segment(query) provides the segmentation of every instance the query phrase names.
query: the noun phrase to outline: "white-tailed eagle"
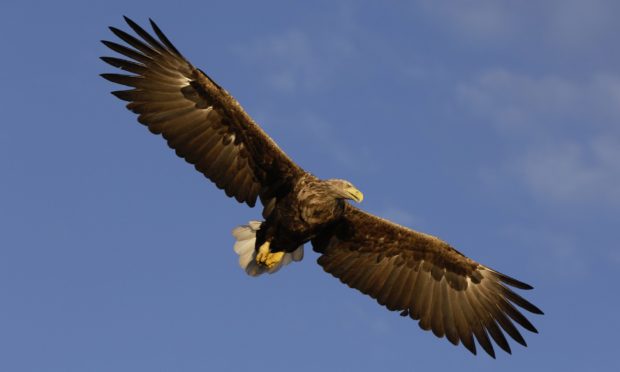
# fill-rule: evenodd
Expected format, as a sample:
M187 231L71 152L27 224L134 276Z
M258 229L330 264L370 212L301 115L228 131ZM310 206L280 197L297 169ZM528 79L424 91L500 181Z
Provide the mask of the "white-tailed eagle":
M131 88L112 92L116 97L128 102L127 106L152 133L161 135L177 155L189 162L229 196L252 207L261 199L263 222L253 221L232 231L236 241L234 248L245 271L251 275L274 272L289 262L302 260L304 243L311 242L313 249L320 254L318 261L325 271L340 279L344 283L374 298L383 306L418 321L420 327L448 340L455 345L461 343L472 353L477 353L474 338L489 355L495 356L492 340L507 353L511 352L505 333L523 346L527 344L514 323L532 332L538 332L522 313L521 308L535 314L543 314L540 310L511 289L531 290L529 285L475 262L436 237L409 229L365 212L349 204L347 200L362 201L363 194L348 181L337 179L321 180L296 165L252 119L232 96L198 68L194 67L172 44L152 20L154 36L126 17L134 36L111 26L111 31L127 45L103 40L105 45L124 57L102 57L103 61L127 73L102 73L105 79Z

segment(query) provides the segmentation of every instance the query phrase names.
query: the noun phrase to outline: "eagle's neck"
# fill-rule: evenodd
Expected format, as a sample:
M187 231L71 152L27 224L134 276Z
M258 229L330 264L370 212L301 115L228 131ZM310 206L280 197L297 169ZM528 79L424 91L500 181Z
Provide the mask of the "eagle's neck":
M299 185L297 192L297 199L299 202L299 211L302 219L309 225L324 225L340 218L344 212L344 208L345 202L343 198L328 182L313 177L303 180Z

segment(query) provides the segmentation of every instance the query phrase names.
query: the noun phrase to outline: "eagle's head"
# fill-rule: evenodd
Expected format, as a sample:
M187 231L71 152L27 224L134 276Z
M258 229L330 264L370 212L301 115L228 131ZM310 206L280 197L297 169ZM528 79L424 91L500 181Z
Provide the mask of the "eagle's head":
M329 179L324 182L330 187L330 191L333 193L336 198L353 200L358 203L361 203L363 199L363 193L356 188L352 183L346 180L340 179Z

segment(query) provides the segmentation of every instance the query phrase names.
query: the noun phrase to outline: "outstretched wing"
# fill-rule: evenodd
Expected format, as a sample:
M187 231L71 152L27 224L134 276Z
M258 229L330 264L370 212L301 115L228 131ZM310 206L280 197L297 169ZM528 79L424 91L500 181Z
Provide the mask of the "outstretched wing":
M456 346L461 342L471 353L476 353L474 337L488 354L495 358L493 346L489 336L504 350L510 354L510 347L504 335L506 333L519 343L526 346L525 341L512 321L532 332L538 332L517 307L522 308L536 314L542 314L541 310L508 288L528 289L532 287L471 260L436 237L414 231L369 214L348 204L344 220L326 231L312 241L314 249L322 254L317 261L323 268L346 284L374 298L389 309L418 320L421 329L432 330L437 337L445 337Z
M128 102L127 108L139 115L137 120L148 127L151 132L162 135L177 154L191 164L230 196L251 206L255 205L256 200L259 196L265 205L284 188L288 187L303 172L249 116L232 96L182 56L152 20L151 25L157 37L151 35L133 21L124 17L138 38L111 26L111 31L132 48L108 41L102 41L108 48L128 58L101 57L104 62L132 74L101 74L109 81L131 87L133 89L111 92L117 97Z

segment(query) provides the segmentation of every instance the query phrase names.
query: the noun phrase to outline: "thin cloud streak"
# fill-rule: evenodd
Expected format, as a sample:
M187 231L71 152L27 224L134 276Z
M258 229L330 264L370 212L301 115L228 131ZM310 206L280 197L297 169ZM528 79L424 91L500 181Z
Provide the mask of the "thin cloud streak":
M355 43L346 30L335 31L329 38L320 37L301 29L289 29L280 34L259 38L250 42L232 46L232 52L256 68L262 70L266 75L267 83L276 91L282 93L301 92L299 91L310 92L326 88L334 77L347 66L346 61L353 59L356 52Z
M455 89L456 100L460 106L481 118L496 131L502 139L509 142L512 152L495 171L517 179L537 197L558 202L575 203L596 201L604 203L620 203L620 129L617 125L620 115L620 79L617 75L598 73L583 81L553 76L534 77L497 69L484 72L470 81L459 83Z
M513 33L516 29L515 22L517 19L506 5L495 1L483 1L465 2L456 0L439 3L431 0L420 1L417 7L431 17L442 20L442 23L448 24L460 37L472 40L485 41L504 37L508 34Z
M558 279L584 277L590 273L590 269L587 256L576 238L568 233L555 231L547 228L537 228L513 225L501 228L500 234L517 246L526 251L531 264L535 265L535 269L546 275L551 275Z
M574 51L588 50L592 45L596 45L613 33L615 22L614 16L620 9L618 2L611 0L555 0L543 2L518 2L483 0L466 1L452 0L440 2L429 0L423 0L412 5L415 12L422 12L437 23L445 24L447 29L453 37L467 42L485 45L502 46L510 42L518 42L525 39L530 43L539 43L561 49Z
M593 128L606 128L619 131L614 121L620 119L620 75L608 73L596 73L584 80L570 79L552 75L534 76L514 73L505 69L493 69L482 72L472 79L456 84L456 100L464 107L489 120L490 124L508 133L529 134L533 129L537 133L546 133L570 126L582 126L586 124Z
M513 170L532 191L539 196L561 202L576 203L584 203L593 201L608 202L620 205L620 142L616 139L607 137L593 138L585 143L568 142L562 143L555 143L529 149L520 159L516 159L512 165Z

